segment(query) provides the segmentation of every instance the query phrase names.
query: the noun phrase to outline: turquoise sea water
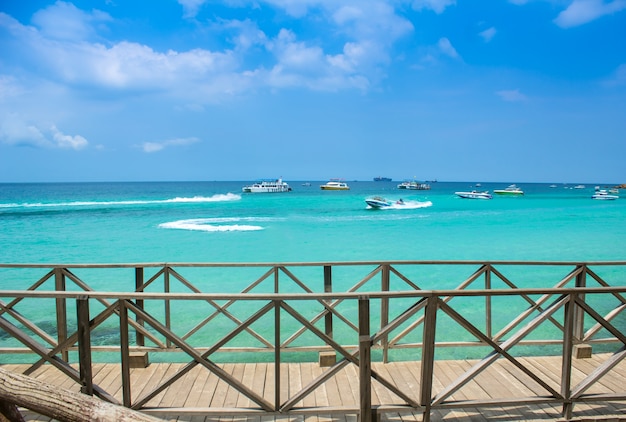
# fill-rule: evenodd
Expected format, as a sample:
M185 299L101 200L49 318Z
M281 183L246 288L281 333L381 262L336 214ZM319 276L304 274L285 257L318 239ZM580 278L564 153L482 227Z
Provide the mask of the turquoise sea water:
M301 182L287 180L293 192L277 194L243 194L240 189L248 182L191 182L0 184L0 263L41 263L46 264L184 262L292 262L414 260L553 261L621 261L626 259L626 197L615 201L591 200L595 184L574 190L574 185L518 184L526 193L523 197L494 196L493 200L470 200L457 197L454 191L473 189L472 182L435 182L429 191L397 190L397 182L348 181L351 191L322 191L318 186L326 181L311 181L307 187ZM367 209L364 199L378 194L392 200L403 199L407 205L380 210ZM239 292L246 284L230 287L216 283L202 286L205 292ZM492 190L507 187L507 183L482 183L480 190ZM437 288L455 288L465 275ZM545 285L531 285L535 287L551 287L559 280L558 276ZM16 288L5 281L0 279L0 288ZM468 300L467 313L471 314L473 304ZM107 290L114 290L114 284L107 284ZM132 290L132 284L119 290Z
M454 191L471 189L471 183L438 182L428 191L406 191L396 189L398 182L350 181L351 191L320 191L318 181L304 187L300 182L289 182L294 191L281 194L241 194L241 188L246 182L0 184L0 261L7 263L104 263L165 261L172 262L251 262L401 260L546 260L570 261L620 260L625 258L626 232L626 197L615 201L590 200L595 186L572 190L573 185L517 184L526 192L523 197L495 197L491 200L469 200L456 197ZM381 210L367 209L364 198L378 194L393 199L403 198L409 206ZM506 183L492 184L482 183L481 191L506 187Z

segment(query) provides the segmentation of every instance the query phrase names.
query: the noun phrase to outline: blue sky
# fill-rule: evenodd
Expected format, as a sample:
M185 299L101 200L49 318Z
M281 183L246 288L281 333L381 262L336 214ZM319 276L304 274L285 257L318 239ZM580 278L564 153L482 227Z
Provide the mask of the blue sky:
M330 178L365 181L379 175L400 179L461 181L626 183L626 0L191 0L142 2L114 0L41 1L0 1L0 182L75 181L249 180L282 176L286 180L322 180Z

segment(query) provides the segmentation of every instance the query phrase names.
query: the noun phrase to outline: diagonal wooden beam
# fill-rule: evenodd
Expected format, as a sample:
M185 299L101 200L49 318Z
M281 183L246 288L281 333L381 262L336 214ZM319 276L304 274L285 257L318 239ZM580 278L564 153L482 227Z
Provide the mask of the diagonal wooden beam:
M49 350L45 348L33 340L29 336L4 318L0 316L0 327L41 357L41 358L55 367L74 381L79 384L81 384L80 373L65 361L55 355L49 355ZM94 393L101 398L113 403L118 403L116 399L105 391L95 385L93 385Z
M313 325L305 318L300 315L295 309L283 302L280 307L284 309L298 321L305 326L318 337L324 341L335 350L344 356L343 361L339 361L345 365L352 363L359 366L358 351L351 353L330 337ZM290 399L281 406L281 410L287 410L309 394L319 385L332 377L337 371L343 367L336 364L338 370L331 372L327 371ZM419 407L419 404L413 399L397 388L374 370L371 373L372 378L376 380L413 407Z
M157 394L177 380L194 367L199 364L203 366L223 380L236 390L243 394L256 403L262 408L267 411L273 411L272 405L260 396L235 379L216 364L207 358L208 356L243 330L250 324L274 308L273 302L267 304L247 321L249 323L239 326L225 338L205 353L201 354L161 323L143 310L139 308L129 301L126 303L128 310L133 312L192 358L194 362L187 365L146 397L135 403L132 407L136 409L141 407Z
M232 301L225 306L221 306L216 302L210 299L206 299L205 301L215 308L216 312L213 313L198 324L192 330L180 337L184 340L186 340L213 319L221 314L225 316L239 326L242 322L226 309L234 302ZM173 269L170 269L170 273L184 285L195 293L202 293L202 291L198 289L181 275ZM272 347L272 343L249 327L245 330L267 347Z
M478 362L468 371L441 391L433 400L432 406L439 404L472 379L473 375L478 373L499 358L499 353L494 351ZM532 320L524 327L513 336L502 344L499 348L505 351L519 342L539 325L546 320L555 312L564 305L568 299L566 295L562 295L549 306L540 314ZM559 393L550 388L554 397L560 397Z
M475 325L471 323L448 305L443 302L440 306L441 310L447 314L453 319L463 326L467 331L494 349L496 359L498 354L504 357L523 372L554 396L558 397L561 395L541 379L531 370L527 368L506 351L513 346L513 344L509 345L506 349L502 347L497 343L479 330ZM473 375L476 375L484 370L489 365L481 366L482 367L477 366ZM472 371L472 367L468 372ZM493 362L492 360L489 364Z

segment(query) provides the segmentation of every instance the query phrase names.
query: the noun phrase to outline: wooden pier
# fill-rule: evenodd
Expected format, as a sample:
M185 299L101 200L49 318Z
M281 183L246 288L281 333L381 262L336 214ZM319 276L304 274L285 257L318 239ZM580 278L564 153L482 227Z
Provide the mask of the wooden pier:
M597 263L413 262L355 263L239 264L8 265L0 264L0 279L15 289L0 291L1 368L73 392L97 396L104 401L168 420L192 421L277 420L337 421L524 420L626 420L626 340L624 314L626 307L626 262ZM202 269L217 270L220 280L231 271L254 275L237 293L205 292L181 273L187 270L206 281ZM454 290L424 288L425 268L437 266L435 281L443 278L440 268L471 269ZM121 291L119 282L113 291L91 288L109 271L132 276L129 291ZM338 293L335 287L343 269L352 277L361 266L366 272ZM200 316L192 325L178 327L180 311ZM441 359L450 350L464 350L472 359ZM535 287L517 286L513 275L532 278ZM51 420L33 412L23 411L28 420ZM556 274L557 281L549 284L538 279ZM35 279L27 282L19 277L22 272ZM190 292L174 288L176 280ZM319 289L310 282L319 274ZM42 305L23 307L25 301ZM258 288L268 280L271 288ZM19 397L10 402L20 407ZM293 287L285 287L284 277Z

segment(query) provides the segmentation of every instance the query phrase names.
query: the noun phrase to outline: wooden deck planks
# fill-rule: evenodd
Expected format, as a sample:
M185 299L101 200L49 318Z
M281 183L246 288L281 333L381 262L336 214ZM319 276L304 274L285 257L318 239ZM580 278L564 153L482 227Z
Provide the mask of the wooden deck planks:
M213 413L202 415L197 410L209 407L214 409L236 407L259 408L254 402L205 368L198 366L149 401L146 407L181 407L196 410L185 416L167 415L167 420L236 422L240 421L269 422L303 421L307 422L346 421L356 420L354 413L348 414L335 413L298 415L219 416ZM544 389L508 361L500 358L454 394L447 400L533 398L536 394L547 395ZM490 419L497 420L561 420L561 405L535 405L521 403L513 406L497 406L474 408L439 408L432 411L432 420L462 420L466 422ZM359 408L359 396L358 366L349 364L298 403L297 407ZM270 363L222 364L224 371L272 404L274 400L274 365ZM397 362L386 364L373 362L373 370L418 402L420 390L419 381L421 375L419 362ZM296 394L327 369L310 363L281 363L281 404ZM144 396L182 368L184 364L152 363L149 367L131 370L132 392L133 402ZM574 417L592 419L609 418L626 421L626 402L600 403L589 402L576 404L574 408ZM475 361L435 361L433 396L471 368ZM537 358L519 358L521 362L559 391L557 385L560 379L561 357L541 357ZM95 383L121 401L120 364L99 364L94 365ZM607 374L589 392L608 393L624 391L623 380L626 376L626 364L620 363L616 372ZM80 389L79 385L50 365L44 365L32 374L38 379L76 391ZM372 381L372 404L377 405L404 405L402 400L378 382ZM606 359L608 355L575 361L571 385L576 384ZM410 409L392 410L382 415L382 421L422 421L421 412ZM7 369L19 372L26 370L27 365L3 365ZM49 420L30 413L27 420Z

